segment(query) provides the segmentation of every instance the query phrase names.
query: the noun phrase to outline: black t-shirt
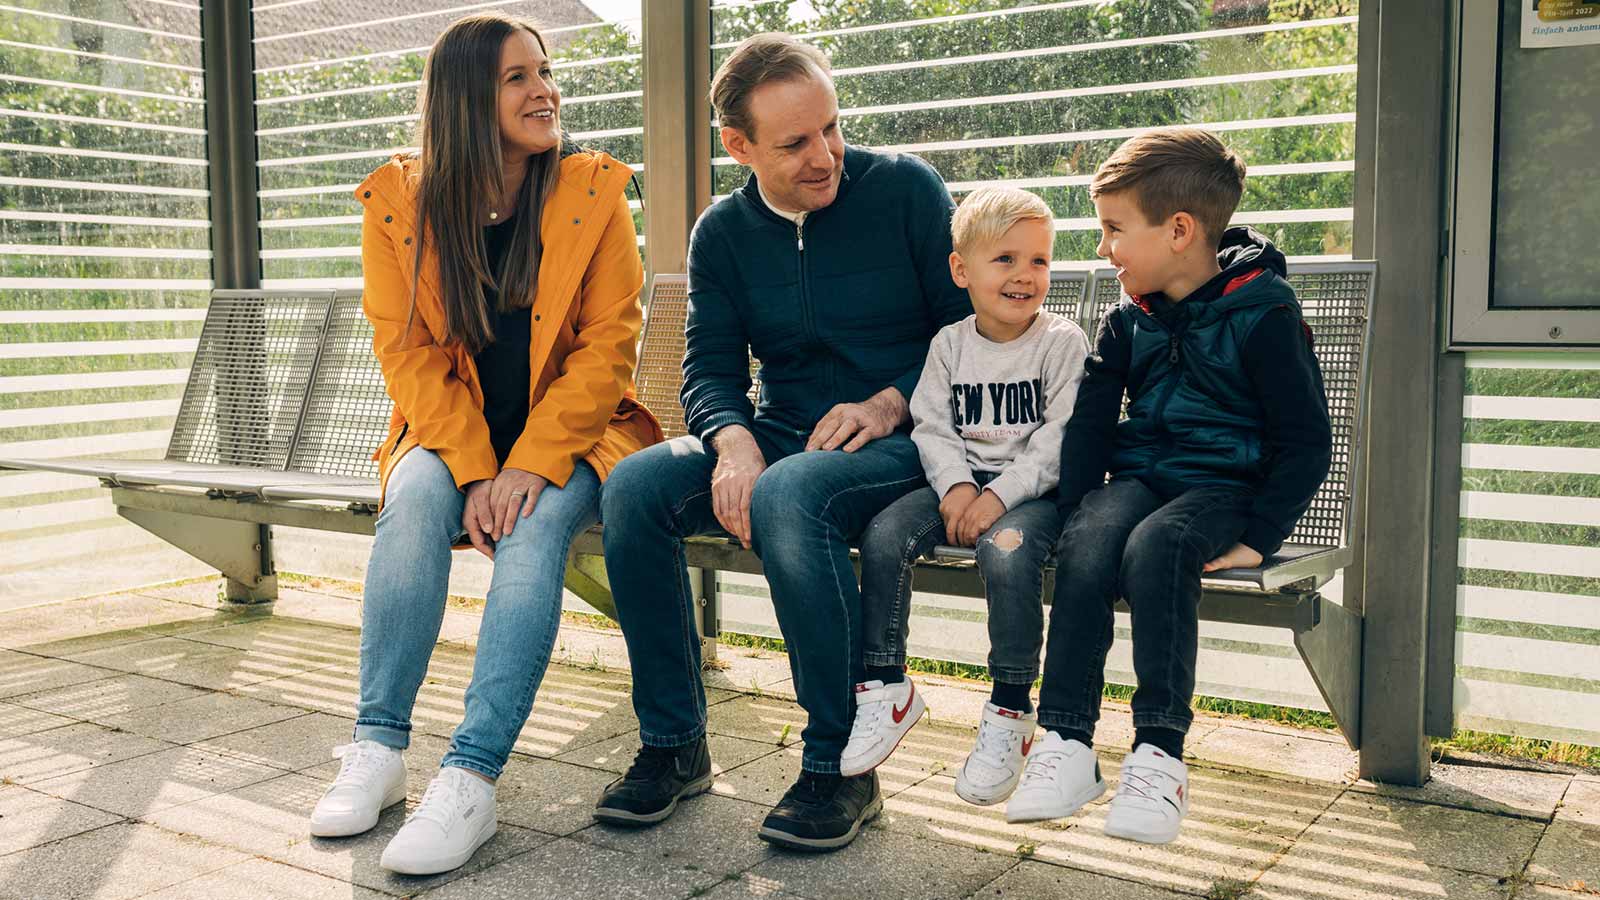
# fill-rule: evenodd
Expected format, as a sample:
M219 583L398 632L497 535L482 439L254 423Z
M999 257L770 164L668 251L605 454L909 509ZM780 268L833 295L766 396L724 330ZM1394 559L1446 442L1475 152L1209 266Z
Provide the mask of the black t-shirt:
M474 357L484 395L484 414L498 463L503 466L512 448L521 435L529 412L530 386L529 348L530 344L530 309L521 309L503 313L497 312L498 291L487 287L484 292L494 333L494 340ZM490 273L497 273L514 234L513 220L484 227L484 237Z

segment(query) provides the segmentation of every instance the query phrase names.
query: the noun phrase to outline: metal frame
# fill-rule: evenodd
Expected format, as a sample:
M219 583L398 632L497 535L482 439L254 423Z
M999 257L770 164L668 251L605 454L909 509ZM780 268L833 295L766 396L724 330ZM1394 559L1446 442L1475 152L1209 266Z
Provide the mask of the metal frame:
M708 98L710 75L710 0L643 0L645 217L648 268L651 273L686 272L688 238L697 216L711 202L710 117Z
M206 110L207 151L214 285L218 288L259 288L261 275L254 74L253 18L249 3L231 2L209 2L201 4L201 24Z
M1497 308L1492 307L1493 225L1495 213L1501 42L1504 23L1501 0L1462 0L1452 5L1460 19L1453 36L1458 55L1454 71L1456 91L1452 107L1455 117L1451 205L1447 220L1451 241L1448 271L1448 296L1450 300L1450 345L1452 349L1483 349L1490 348L1593 349L1600 341L1600 307L1586 308L1537 307Z

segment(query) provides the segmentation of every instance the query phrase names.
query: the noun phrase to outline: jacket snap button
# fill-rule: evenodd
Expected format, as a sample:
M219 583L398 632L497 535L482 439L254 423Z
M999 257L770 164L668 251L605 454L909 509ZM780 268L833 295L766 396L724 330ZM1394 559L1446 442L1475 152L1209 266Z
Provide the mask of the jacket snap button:
M534 321L540 321L540 316L536 313L533 317Z
M596 195L596 191L593 189L589 189L588 193L591 197Z
M371 197L371 191L363 191L363 198L365 199Z
M576 225L580 224L581 220L578 218L574 218L573 220L573 224Z
M384 223L388 223L392 222L392 215L386 215L384 219Z
M608 170L609 168L609 164L602 164L602 169L604 170Z
M410 245L412 242L412 238L408 236L408 237L404 238L403 244Z

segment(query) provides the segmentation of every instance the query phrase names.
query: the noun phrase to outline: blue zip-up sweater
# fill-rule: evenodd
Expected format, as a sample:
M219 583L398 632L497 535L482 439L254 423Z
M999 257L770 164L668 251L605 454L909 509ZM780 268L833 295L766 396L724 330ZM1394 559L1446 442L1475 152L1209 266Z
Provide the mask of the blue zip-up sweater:
M1277 551L1309 505L1327 473L1331 455L1331 430L1321 374L1280 252L1262 236L1244 227L1226 231L1218 254L1222 272L1176 304L1160 295L1126 298L1104 316L1074 412L1063 439L1060 504L1068 512L1107 476L1138 478L1168 500L1194 487L1236 485L1253 491L1251 514L1242 542L1266 556ZM1116 414L1125 390L1128 417L1119 423Z
M932 338L942 327L971 315L970 300L949 275L951 198L938 173L917 157L846 147L843 179L834 203L807 215L800 228L770 210L761 199L753 174L744 187L710 207L695 224L689 248L689 304L681 397L689 432L707 442L723 426L765 420L804 436L834 404L863 401L891 385L910 401ZM761 396L754 409L747 396L751 383L747 353L760 361Z

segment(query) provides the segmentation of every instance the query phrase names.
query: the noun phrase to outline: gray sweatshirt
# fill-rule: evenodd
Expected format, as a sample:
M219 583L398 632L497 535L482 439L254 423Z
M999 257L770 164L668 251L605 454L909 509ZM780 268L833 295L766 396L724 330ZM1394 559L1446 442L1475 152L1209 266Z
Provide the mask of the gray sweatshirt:
M941 329L934 337L910 405L914 426L912 435L929 483L941 498L953 487L964 482L978 483L974 473L998 475L986 485L1009 509L1054 490L1059 481L1061 437L1071 415L1089 351L1088 339L1077 323L1044 309L1022 336L1005 343L993 343L978 332L975 315Z

